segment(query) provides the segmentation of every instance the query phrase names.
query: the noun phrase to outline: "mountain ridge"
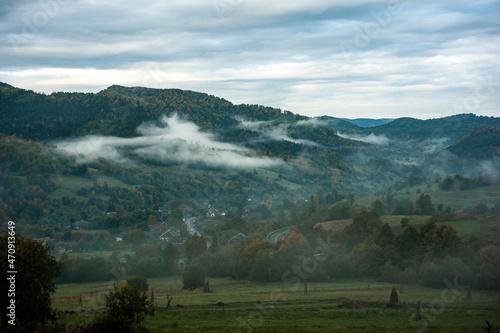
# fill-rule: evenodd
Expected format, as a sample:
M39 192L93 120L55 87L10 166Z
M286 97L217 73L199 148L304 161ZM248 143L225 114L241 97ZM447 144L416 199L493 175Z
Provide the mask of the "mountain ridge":
M327 192L334 190L356 193L373 193L397 181L402 181L414 176L432 179L437 171L426 162L424 156L434 153L439 157L447 146L451 146L484 123L490 127L496 128L500 118L459 115L431 120L422 120L406 117L373 128L364 128L343 119L327 116L312 118L277 108L245 104L235 105L225 99L204 93L178 89L157 89L113 85L97 93L76 93L56 92L48 95L0 84L0 135L9 136L1 148L6 151L17 146L34 160L44 160L43 154L34 148L38 143L47 144L43 150L51 155L64 154L62 170L69 176L80 171L86 163L93 169L114 175L126 183L140 183L153 170L158 173L155 178L165 178L163 190L173 197L185 193L177 188L202 188L197 177L209 172L222 188L229 181L250 184L258 179L258 195L307 196L320 190ZM447 169L446 165L434 158L435 164L442 166L442 173L467 171L468 163L458 165L455 160L476 158L466 154L453 160L453 169ZM28 165L21 176L8 164L5 171L24 177L31 172ZM42 175L48 172L49 164L43 162L36 173ZM243 197L255 190L253 185L246 185ZM484 137L495 136L493 132L484 131ZM488 139L475 140L480 145ZM449 133L450 129L455 133L453 139ZM18 143L13 135L24 141ZM455 156L452 149L445 152ZM273 184L264 184L269 178ZM482 159L490 158L483 154Z

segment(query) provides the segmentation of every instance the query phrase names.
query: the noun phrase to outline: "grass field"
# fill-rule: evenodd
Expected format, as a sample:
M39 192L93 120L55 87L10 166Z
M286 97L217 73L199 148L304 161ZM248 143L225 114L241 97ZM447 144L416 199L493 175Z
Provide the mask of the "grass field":
M491 207L498 201L500 201L500 186L487 186L465 191L442 191L439 189L437 184L431 184L431 188L427 188L426 185L420 185L412 187L406 187L399 191L394 193L394 198L401 201L408 200L414 203L422 193L430 194L433 204L436 206L442 203L445 208L449 206L452 210L459 206L463 208L472 207L481 202ZM371 207L374 201L382 198L379 196L372 196L370 197L366 197L356 198L356 203L365 207Z
M261 169L260 168L255 170L260 174L261 175L262 175L268 179L272 179L276 181L282 186L286 187L287 189L294 190L301 188L301 185L294 183L288 181L284 179L278 179L279 174L275 172L267 170Z
M97 179L97 183L98 185L102 185L105 183L112 187L122 187L130 189L133 189L137 187L140 187L140 185L133 185L127 184L115 178L107 176L102 176L104 177L98 177Z
M98 257L109 258L113 252L115 250L110 250L108 251L100 251L78 252L74 252L68 253L68 257L71 258L78 257L82 257L86 259L94 257ZM127 250L118 250L120 253L120 257L124 260L125 260L124 256L127 254L132 256L135 252L127 248ZM92 234L96 232L94 231L84 231Z
M480 233L480 222L479 218L474 220L454 221L440 222L436 222L436 225L442 225L444 224L452 226L461 236L465 236L465 237Z
M78 195L71 191L67 189L63 188L60 188L54 191L50 194L52 198L56 200L60 200L64 197L73 198L75 198L76 201L83 201L87 198Z
M431 216L419 215L388 215L384 216L381 216L382 223L387 223L392 228L396 228L401 227L401 223L400 223L403 218L407 218L409 221L408 226L419 226L426 223L430 217Z
M419 331L424 328L432 332L480 332L486 318L493 324L498 321L500 310L500 292L472 292L472 300L466 300L466 292L449 288L443 283L443 289L432 289L415 286L396 286L399 293L399 306L387 307L392 285L366 280L346 280L324 283L308 283L308 294L304 294L302 284L260 283L248 281L233 280L228 278L209 279L213 293L204 293L200 290L194 291L183 291L180 277L151 279L147 282L154 289L157 314L153 317L148 317L143 324L154 332L333 332L386 332ZM104 307L104 295L114 284L110 283L96 283L60 285L54 298L54 307L67 313L62 314L61 321L67 323L90 322L95 313ZM421 301L423 321L415 322L416 304ZM170 309L166 311L167 295L173 298ZM77 302L82 295L82 306Z
M60 187L54 191L50 194L53 199L59 200L64 197L73 198L77 201L83 201L87 198L77 195L78 189L86 187L89 188L95 184L102 185L105 183L112 187L121 187L129 189L133 189L139 187L139 185L133 185L127 184L115 178L107 176L98 177L95 181L91 179L85 177L71 176L59 176L51 178L51 180ZM99 195L98 197L103 200L109 200L109 196L105 195Z

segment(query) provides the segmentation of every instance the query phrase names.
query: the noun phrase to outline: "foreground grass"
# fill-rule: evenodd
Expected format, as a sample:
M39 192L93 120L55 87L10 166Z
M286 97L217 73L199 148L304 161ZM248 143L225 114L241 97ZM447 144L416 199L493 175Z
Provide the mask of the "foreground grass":
M399 307L387 307L392 284L364 280L346 280L323 283L308 283L308 292L305 296L302 284L261 283L228 279L209 279L213 293L204 293L200 290L192 291L181 290L182 284L180 278L149 279L150 288L154 288L157 315L146 319L143 324L153 332L328 332L336 331L367 332L386 332L417 331L424 328L430 331L455 332L481 331L485 320L496 324L500 308L500 293L472 292L472 300L466 300L467 292L448 288L444 284L442 289L432 289L415 286L396 286L399 293ZM113 285L112 281L105 283L70 284L60 285L54 298L54 307L64 312L60 320L69 325L91 321L96 312L104 309L104 296ZM415 322L416 304L421 301L423 321ZM170 308L166 311L167 297L173 297ZM83 301L80 307L80 294Z

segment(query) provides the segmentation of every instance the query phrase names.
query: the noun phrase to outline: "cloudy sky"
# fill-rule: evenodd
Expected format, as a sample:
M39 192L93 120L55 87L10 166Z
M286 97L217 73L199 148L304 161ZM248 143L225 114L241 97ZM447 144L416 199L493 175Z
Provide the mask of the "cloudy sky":
M311 116L390 118L405 116L426 119L466 112L500 117L500 1L426 0L422 1L334 0L273 0L147 0L17 0L0 2L0 81L39 92L68 91L97 92L113 84L162 88L179 88L204 92L225 98L235 103L259 104L276 107Z

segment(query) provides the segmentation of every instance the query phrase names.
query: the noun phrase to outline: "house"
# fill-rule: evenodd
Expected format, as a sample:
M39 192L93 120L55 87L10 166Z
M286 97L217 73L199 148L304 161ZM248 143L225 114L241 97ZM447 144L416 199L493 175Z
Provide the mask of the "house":
M88 222L82 220L75 222L73 225L73 229L76 230L85 230L89 228L89 222Z
M56 250L55 252L57 253L72 252L72 248L78 243L75 241L58 241L56 244Z
M237 234L229 239L228 244L230 246L235 246L239 244L242 241L248 238L247 236L240 232L240 233Z
M209 209L209 210L206 214L207 217L212 218L217 217L215 216L221 215L220 211L216 209Z
M123 240L123 239L126 234L126 232L122 232L120 233L115 236L115 240L118 242L124 241Z
M171 244L176 245L178 245L183 244L184 240L180 237L180 229L175 227L171 227L166 231L159 237L161 241L166 241Z

